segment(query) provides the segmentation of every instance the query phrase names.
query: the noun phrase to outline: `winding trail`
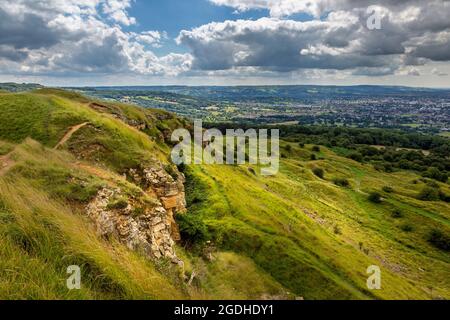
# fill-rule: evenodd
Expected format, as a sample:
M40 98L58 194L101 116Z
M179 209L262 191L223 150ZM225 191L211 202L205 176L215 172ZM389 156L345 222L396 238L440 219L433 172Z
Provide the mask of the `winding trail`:
M72 136L72 135L85 126L89 124L89 122L87 122L71 127L69 130L62 138L54 148L55 150L57 149L67 142Z

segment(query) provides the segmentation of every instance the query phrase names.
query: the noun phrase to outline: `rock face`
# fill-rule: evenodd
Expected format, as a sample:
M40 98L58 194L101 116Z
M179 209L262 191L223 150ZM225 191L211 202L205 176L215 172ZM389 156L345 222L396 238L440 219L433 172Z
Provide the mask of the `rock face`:
M116 237L130 249L142 252L151 259L169 258L173 263L182 264L175 254L174 247L175 241L181 240L173 214L186 212L186 205L184 189L184 177L178 171L174 171L175 178L168 174L159 163L156 167L129 170L127 177L142 188L154 200L153 204L143 204L129 197L127 198L122 190L118 188L104 188L100 190L95 198L86 207L87 214L94 223L98 234L103 237Z
M151 196L158 199L161 203L163 207L167 212L168 220L171 226L171 236L176 241L180 240L179 230L174 218L175 213L184 213L186 210L186 204L184 186L185 179L183 175L177 171L174 171L175 178L167 173L165 169L161 166L144 168L140 174L136 169L130 169L130 175L135 183L139 185Z

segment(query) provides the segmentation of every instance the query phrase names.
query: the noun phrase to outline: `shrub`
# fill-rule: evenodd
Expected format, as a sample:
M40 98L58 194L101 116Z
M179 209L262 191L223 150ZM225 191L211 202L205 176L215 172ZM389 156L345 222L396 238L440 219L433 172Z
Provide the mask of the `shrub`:
M334 228L334 233L338 235L342 234L342 232L339 226L337 225L335 225Z
M350 184L348 180L344 178L335 178L333 181L335 185L343 187L348 187Z
M445 202L450 202L450 196L441 191L440 190L439 195L440 199Z
M428 238L428 242L437 248L446 251L450 251L450 237L446 235L441 231L436 229L434 229L429 233Z
M446 172L442 172L442 171L435 167L431 167L422 175L425 177L427 177L444 183L447 182L448 178L448 174Z
M377 192L374 192L370 193L368 198L370 202L375 203L380 203L382 202L382 198L380 194Z
M315 152L320 152L321 150L319 146L316 145L312 147L312 151Z
M206 225L204 223L198 216L190 214L176 214L176 220L178 224L182 241L188 246L199 245L203 244L210 239L210 235Z
M287 152L291 152L292 150L292 146L291 145L287 145L286 144L285 149Z
M389 186L385 186L381 189L385 192L387 193L391 193L394 192L393 188Z
M353 160L358 162L362 162L363 158L362 154L358 152L354 152L352 153L351 153L348 157Z
M310 158L312 161L316 161L317 159L316 155L315 154L311 154Z
M396 209L392 212L391 216L394 218L399 218L403 217L403 213L398 209Z
M437 201L440 199L439 195L439 191L438 189L427 186L422 189L423 190L419 193L418 198L419 200L426 201Z
M300 144L299 142L299 147L302 148L306 147L305 146L305 143L301 142Z
M414 228L409 224L405 224L401 226L400 225L400 229L405 232L409 232L413 231Z
M119 209L124 209L128 206L128 202L126 198L117 198L119 199L114 199L114 200L108 203L107 208L108 210L112 210L116 209L121 210Z
M314 174L318 177L322 179L324 178L324 170L320 168L314 168L313 171Z
M175 180L179 179L178 178L178 174L172 165L166 165L164 168L167 173Z

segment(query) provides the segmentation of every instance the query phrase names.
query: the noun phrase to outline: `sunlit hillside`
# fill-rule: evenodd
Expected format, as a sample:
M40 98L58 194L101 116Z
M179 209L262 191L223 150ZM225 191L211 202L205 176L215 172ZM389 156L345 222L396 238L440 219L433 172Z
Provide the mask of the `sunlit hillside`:
M272 177L261 177L257 167L204 165L178 168L170 163L170 133L176 128L189 126L188 122L166 112L92 99L61 90L42 89L28 93L0 93L0 269L0 299L435 299L450 298L450 254L433 240L433 236L450 234L450 206L448 202L418 200L418 195L431 181L406 170L389 173L377 171L369 164L362 164L338 155L338 151L321 146L319 152L311 145L301 146L296 143L282 142L281 173ZM161 205L166 199L149 190L148 185L132 175L156 167L166 181L185 179L186 208L175 215L181 238L173 246L177 259L165 257L158 258L121 240L122 232L100 236L88 212L103 190L112 190L120 196L109 199L104 211L134 222ZM70 290L66 287L67 269L71 265L80 265L82 272L82 290ZM366 269L373 264L382 269L382 290L368 290ZM449 184L434 182L444 194L450 194ZM377 191L382 197L374 202L370 195Z

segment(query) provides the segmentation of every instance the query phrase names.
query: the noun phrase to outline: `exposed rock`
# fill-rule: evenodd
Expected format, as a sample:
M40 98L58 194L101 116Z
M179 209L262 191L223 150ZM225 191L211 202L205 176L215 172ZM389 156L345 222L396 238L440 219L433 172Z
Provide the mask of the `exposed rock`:
M147 205L141 210L142 214L135 216L132 214L136 208L130 200L126 207L122 209L118 208L111 208L110 204L115 198L123 196L123 192L119 189L114 189L102 188L92 202L86 208L87 214L95 224L98 234L103 237L116 237L129 248L132 250L141 251L149 257L158 259L164 257L169 259L173 262L182 265L182 262L178 259L174 250L174 240L171 234L172 232L173 216L159 203L153 206Z
M179 230L174 218L174 215L178 213L184 213L186 210L186 205L184 185L185 180L184 176L175 169L173 170L176 174L175 178L166 172L161 163L156 166L148 167L141 169L129 169L129 175L134 182L142 187L146 191L148 195L157 198L161 203L166 212L167 220L170 225L172 239L179 242L180 238Z

